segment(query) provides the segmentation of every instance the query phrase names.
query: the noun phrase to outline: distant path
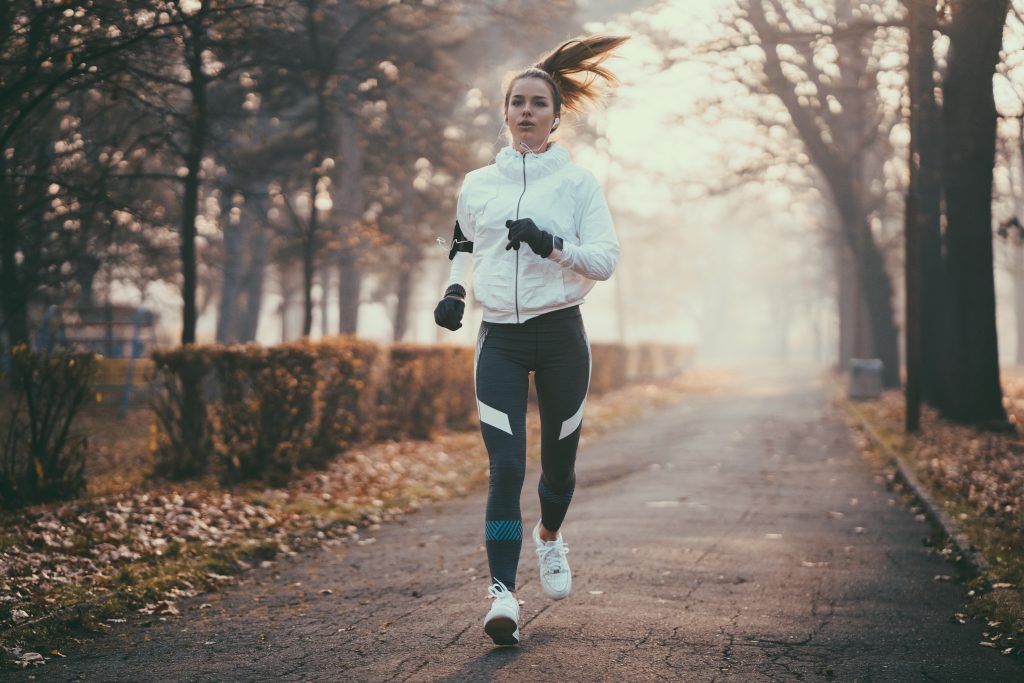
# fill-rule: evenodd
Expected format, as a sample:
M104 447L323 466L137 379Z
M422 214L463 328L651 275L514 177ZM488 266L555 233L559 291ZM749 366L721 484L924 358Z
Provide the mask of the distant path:
M850 441L815 373L793 371L748 380L726 395L692 398L609 435L580 452L578 490L564 530L574 574L574 594L556 604L540 595L531 548L525 543L519 576L525 623L522 647L494 650L482 630L486 583L482 494L425 510L375 531L376 543L308 554L270 571L255 571L242 586L185 603L181 620L146 627L132 622L33 672L41 680L134 681L629 681L1022 681L1024 668L995 651L979 647L979 628L950 623L964 589L956 583L933 580L955 568L928 553L921 540L932 531L892 498ZM525 530L536 522L535 473L530 473L524 493Z

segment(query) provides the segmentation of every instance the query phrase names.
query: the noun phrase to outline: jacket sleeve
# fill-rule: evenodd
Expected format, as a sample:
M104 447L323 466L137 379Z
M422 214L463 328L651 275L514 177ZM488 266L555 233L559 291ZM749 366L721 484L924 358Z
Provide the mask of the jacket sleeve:
M445 292L454 284L460 285L468 291L468 284L472 269L472 253L463 251L455 252L451 265L450 274L444 288ZM466 240L473 241L475 236L475 228L465 204L464 193L460 191L457 204L456 217L458 223Z
M564 267L593 280L603 281L610 278L616 267L619 255L619 244L608 207L597 180L588 175L587 180L581 188L581 199L574 212L577 233L581 242L577 245L565 239L559 253L553 253L551 258Z

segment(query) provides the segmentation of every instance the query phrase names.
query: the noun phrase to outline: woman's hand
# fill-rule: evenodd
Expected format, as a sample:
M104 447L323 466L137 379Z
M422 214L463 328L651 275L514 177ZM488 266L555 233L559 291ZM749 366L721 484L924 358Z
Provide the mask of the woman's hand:
M553 250L553 235L541 229L529 218L505 221L509 232L509 243L506 247L506 250L519 248L520 244L524 242L528 244L534 253L543 258L547 258Z
M435 321L437 325L453 331L461 329L465 306L464 301L465 289L458 285L452 285L447 290L444 297L436 306L434 312Z

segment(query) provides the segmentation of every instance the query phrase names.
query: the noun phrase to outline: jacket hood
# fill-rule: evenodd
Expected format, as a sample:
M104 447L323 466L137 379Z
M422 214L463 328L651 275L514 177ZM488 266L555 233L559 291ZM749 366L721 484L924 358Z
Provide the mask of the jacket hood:
M539 154L529 152L525 154L527 175L529 179L537 179L542 178L560 169L570 162L570 157L566 149L556 143L552 143L547 150ZM500 150L495 159L496 166L503 175L512 179L523 179L523 154L516 151L509 145Z

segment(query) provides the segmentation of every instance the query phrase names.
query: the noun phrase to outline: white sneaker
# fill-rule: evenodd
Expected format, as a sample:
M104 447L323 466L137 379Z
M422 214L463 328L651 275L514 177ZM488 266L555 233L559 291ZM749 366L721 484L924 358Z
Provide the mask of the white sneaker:
M571 572L566 557L569 548L564 544L560 532L555 541L545 541L541 539L539 532L541 523L539 521L533 531L533 538L539 560L541 586L544 593L554 599L561 599L567 597L571 590Z
M519 623L520 617L519 602L515 595L507 589L503 583L495 579L494 583L488 588L488 592L494 599L490 609L484 620L485 631L492 639L496 645L505 646L517 645L520 641Z

